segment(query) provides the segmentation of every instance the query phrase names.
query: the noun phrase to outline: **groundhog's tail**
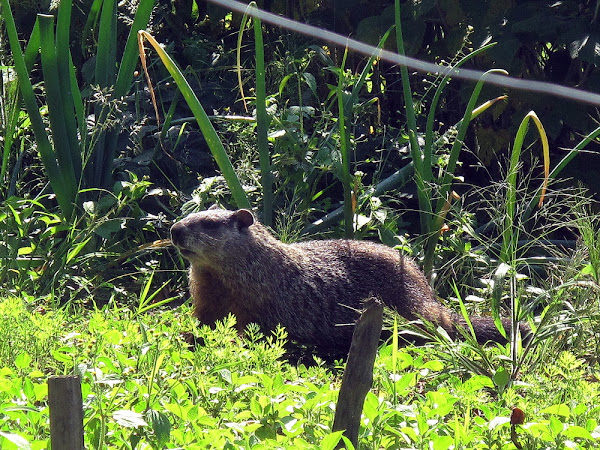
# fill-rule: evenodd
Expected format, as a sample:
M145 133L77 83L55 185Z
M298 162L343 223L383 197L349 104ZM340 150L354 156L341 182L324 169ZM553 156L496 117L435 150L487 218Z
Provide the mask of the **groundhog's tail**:
M470 321L473 327L478 342L482 344L491 341L504 344L508 341L500 332L497 328L492 317L486 316L471 316ZM467 330L469 329L463 317L453 313L453 321L456 327L461 327ZM519 328L522 339L526 339L530 336L531 331L528 325L524 323L519 323ZM510 338L512 326L510 318L502 318L502 324L508 338ZM457 331L457 338L460 334Z

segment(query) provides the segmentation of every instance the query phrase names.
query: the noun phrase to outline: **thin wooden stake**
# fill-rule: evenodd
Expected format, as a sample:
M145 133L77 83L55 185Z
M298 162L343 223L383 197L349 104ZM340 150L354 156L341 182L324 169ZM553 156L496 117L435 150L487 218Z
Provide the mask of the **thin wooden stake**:
M338 399L333 426L333 431L345 430L344 435L351 441L355 448L358 448L358 434L365 397L372 386L373 376L373 368L382 328L383 318L383 304L377 298L370 298L365 303L365 309L355 326L351 345ZM338 448L344 446L343 441L339 441Z
M81 385L79 376L56 376L48 378L48 398L50 414L50 423L51 445L52 450L84 450L83 413Z

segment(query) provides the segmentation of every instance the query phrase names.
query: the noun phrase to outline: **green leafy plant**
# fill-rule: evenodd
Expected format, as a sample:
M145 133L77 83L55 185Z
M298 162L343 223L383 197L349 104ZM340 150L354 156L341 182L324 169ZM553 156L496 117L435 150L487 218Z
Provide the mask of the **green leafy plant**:
M57 294L56 298L51 296L50 301L55 304L62 301L77 297L80 292L91 292L96 283L104 283L110 280L98 280L98 266L106 264L106 259L128 254L132 250L120 241L135 238L143 240L143 228L152 228L151 222L131 226L142 219L145 213L136 204L147 194L150 183L138 180L132 175L132 180L116 183L112 192L106 191L95 201L89 200L82 205L85 214L73 224L51 210L45 195L32 199L9 198L5 201L0 213L3 225L0 229L0 237L6 244L0 248L0 276L3 281L5 291L20 293ZM147 308L147 297L143 296L143 309Z
M42 449L48 445L49 433L46 379L50 374L80 373L85 415L85 445L96 448L107 446L214 448L229 446L252 446L295 448L333 448L345 439L330 430L340 378L324 366L291 365L279 359L284 353L285 332L281 330L266 337L251 325L244 338L236 332L232 315L213 329L199 328L185 305L181 310L155 309L141 313L111 304L66 320L64 313L42 313L28 308L32 299L13 298L0 301L0 311L8 318L0 331L0 440ZM592 448L598 443L600 429L596 418L600 393L595 383L587 377L591 367L571 352L563 352L552 362L535 371L522 372L522 383L501 384L509 375L498 370L488 376L460 373L442 345L403 348L394 342L381 347L375 364L374 389L366 397L359 437L361 446L393 448L404 446L443 448L453 445L473 448L512 445L509 428L511 408L516 405L525 412L525 424L516 428L517 436L523 445ZM190 351L179 336L186 328L204 339L204 345ZM17 354L7 350L15 335L26 350Z
M420 226L425 249L423 266L427 274L432 274L434 254L443 227L445 218L452 200L451 193L451 186L466 132L471 121L487 110L497 102L506 98L502 96L485 102L476 108L477 102L485 81L485 74L475 86L462 119L436 139L434 128L435 116L440 98L450 79L449 75L442 77L438 84L432 99L427 118L424 136L419 131L416 118L414 94L411 89L407 67L401 67L403 93L407 119L406 130L411 159L409 164L377 183L372 189L368 189L363 197L356 200L359 205L372 196L376 197L393 190L404 184L412 177L415 183L419 207ZM344 210L345 206L330 213L326 217L306 230L310 232L317 231L338 218ZM396 43L401 55L404 47L401 27L399 2L396 1ZM471 52L454 64L452 68L458 68L471 59L491 48L494 44L489 44ZM441 157L441 151L446 141L453 142L449 154L446 158ZM353 90L352 97L355 102L362 85L360 81ZM437 176L434 175L434 167L440 160L445 160ZM379 43L380 48L384 44L390 31L389 29ZM361 81L368 74L367 65L361 76ZM506 73L500 70L492 70L487 73ZM419 136L424 138L424 145L419 144Z
M22 97L32 124L38 150L47 175L64 217L70 221L83 200L80 196L81 188L105 188L111 186L116 143L116 132L107 137L109 131L102 126L109 118L111 111L97 105L95 113L98 126L96 130L88 130L84 116L86 105L81 93L84 88L78 86L70 48L70 33L72 2L60 2L55 29L53 16L41 14L29 40L25 55L20 49L15 25L8 0L3 0L1 4ZM102 90L114 86L113 96L118 99L125 95L131 84L133 72L137 59L135 43L137 30L145 27L154 4L153 0L141 1L119 66L121 71L117 75L116 48L116 1L109 1L102 4L96 59L95 82ZM29 74L33 59L39 48L41 57L51 135L48 135L36 100Z

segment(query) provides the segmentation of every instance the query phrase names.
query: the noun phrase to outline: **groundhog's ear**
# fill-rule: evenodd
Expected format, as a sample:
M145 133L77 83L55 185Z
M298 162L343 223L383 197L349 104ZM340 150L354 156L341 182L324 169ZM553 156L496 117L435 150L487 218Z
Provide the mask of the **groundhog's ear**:
M236 221L237 221L238 229L242 229L251 226L254 222L254 217L251 211L244 209L239 210L234 212L234 216Z

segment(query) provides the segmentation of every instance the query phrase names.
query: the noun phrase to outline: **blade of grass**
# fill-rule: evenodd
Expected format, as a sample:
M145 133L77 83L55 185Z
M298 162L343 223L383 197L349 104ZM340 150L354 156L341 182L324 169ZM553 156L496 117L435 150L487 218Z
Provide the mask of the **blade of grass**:
M429 171L424 173L423 166L423 155L417 137L418 133L414 108L412 91L410 85L408 70L406 66L400 66L401 76L406 113L407 123L407 130L409 138L411 155L414 166L414 179L417 186L417 194L420 211L419 217L420 217L421 232L424 236L429 234L432 217L432 200L427 187L431 180L427 178ZM395 0L395 16L396 38L397 50L400 55L405 55L405 51L402 30L400 4L400 0Z
M39 15L41 39L41 56L48 113L56 158L60 169L60 181L66 188L71 202L75 202L79 188L79 179L76 173L72 155L79 149L72 149L68 131L68 124L64 116L72 112L66 111L59 78L58 60L54 44L55 40L54 33L54 16L48 15Z
M83 121L83 108L82 104L75 107L74 100L81 102L81 97L75 76L69 47L70 41L71 2L60 2L57 18L56 37L56 53L59 85L64 111L64 118L66 137L69 143L70 157L72 164L75 177L79 186L82 168L81 153L78 137L79 132L76 119ZM73 113L73 109L78 111L77 115Z
M455 295L459 302L459 307L464 320L472 337L474 342L477 340L477 337L465 305L459 290L454 280L453 280L451 284L452 289Z
M103 88L115 85L116 75L116 35L117 7L116 0L104 0L100 17L97 52L96 51L95 81L99 86Z
M410 83L407 66L400 66L405 105L407 118L407 126L408 130L412 130L416 135L417 130L412 91L410 87ZM395 0L395 18L396 38L397 50L400 55L405 55L405 51L402 30L400 0ZM417 164L421 163L420 157ZM417 142L417 150L421 150L419 148Z
M433 130L434 120L439 100L444 89L451 79L450 75L445 75L438 86L431 102L427 119L426 126L423 163L423 170L427 172L426 179L433 179L432 167L433 137ZM457 62L451 69L456 69L472 58L494 46L495 46L495 43L491 43L473 51Z
M17 88L15 91L15 97L11 102L8 122L6 125L6 132L4 138L4 142L2 154L2 167L0 170L0 180L4 180L8 169L8 164L17 126L20 113L20 103L21 97L19 85L19 77L17 77ZM35 23L23 55L26 69L26 74L30 72L33 66L35 59L39 53L40 43L39 21L36 19ZM8 189L8 195L10 195L11 189L12 181Z
M440 197L438 200L435 211L437 212L441 211L446 200L448 192L450 191L458 157L463 146L465 135L470 122L473 118L473 112L480 93L485 82L485 79L488 74L497 73L507 74L506 70L492 69L485 72L477 83L472 93L464 113L463 119L459 122L457 135L452 146L449 159L443 176L439 183L440 187Z
M138 35L140 50L140 56L145 62L145 54L143 50L143 39L145 38L152 46L158 54L166 68L170 73L195 117L212 154L229 186L233 197L238 207L243 208L250 208L251 206L249 201L234 170L230 160L211 122L195 94L187 81L175 63L150 33L140 30Z
M531 114L531 118L536 126L541 140L543 155L544 177L541 189L540 195L540 199L538 205L540 207L542 206L545 195L547 189L549 178L550 157L549 154L549 145L548 138L542 123L536 114L532 110Z
M155 0L140 0L136 12L133 22L131 26L120 63L114 91L115 98L119 98L127 94L132 82L135 68L138 62L138 51L137 33L146 27L155 4Z
M41 44L41 39L39 27L39 21L36 17L35 23L23 55L25 66L28 74L32 70L33 66L38 55Z
M73 210L73 196L67 184L63 182L60 170L46 131L45 126L38 108L37 103L23 54L21 50L14 20L7 0L0 0L7 34L14 63L24 104L31 120L39 154L64 217L71 217Z
M114 85L116 80L116 34L117 6L115 0L104 0L100 16L95 71L95 82L101 88L107 88ZM86 178L90 186L109 187L112 173L113 156L108 150L107 139L107 133L102 128L108 117L109 111L105 105L96 105L95 112L96 124L99 125L91 160L93 164L88 164Z
M73 259L77 257L92 238L92 236L89 236L70 250L69 251L66 257L66 259L65 264L69 264Z
M240 95L244 107L244 111L248 112L248 108L244 91L243 84L241 68L241 52L243 36L244 31L246 28L249 18L248 14L246 12L242 18L239 29L238 33L236 51L236 71L240 93Z
M517 293L515 264L518 257L517 252L520 233L520 227L515 225L515 219L517 196L517 178L521 153L530 120L535 123L542 143L545 175L540 194L540 205L547 185L549 172L549 150L548 141L544 127L534 111L530 111L523 119L516 134L511 155L507 179L506 209L502 233L502 245L499 258L501 263L495 276L495 285L492 310L495 321L500 321L499 316L500 290L504 283L504 278L508 275L510 284L510 301L512 328L511 337L511 357L513 365L513 373L517 374L519 358L519 328L518 324L520 305L519 297Z
M4 126L4 139L2 149L2 166L0 170L0 182L4 182L8 169L8 165L12 147L14 142L14 138L17 132L18 121L20 113L19 100L19 96L18 89L9 94L7 91L4 105L5 109L4 113L8 118ZM2 77L3 73L0 73L0 77Z
M530 120L534 120L540 134L543 148L543 152L545 161L544 166L549 168L549 161L546 160L549 153L548 142L545 131L535 112L531 111L523 119L517 131L514 142L507 177L506 215L504 225L503 234L503 241L500 256L500 260L509 264L516 258L517 241L519 236L518 227L514 227L514 219L516 208L516 201L518 165L525 137L527 133ZM540 202L543 198L543 195L548 178L546 175L540 194Z
M93 29L96 25L99 18L103 0L94 0L89 9L87 16L86 22L83 28L82 36L81 41L81 49L82 53L86 53L86 43L88 39L91 34Z
M426 238L424 262L424 271L428 277L433 269L433 262L435 247L439 238L443 224L444 217L442 213L449 199L449 195L459 155L462 149L465 135L470 122L473 118L473 112L487 74L492 73L506 73L504 70L493 69L486 72L477 83L472 93L464 113L463 118L457 125L458 129L457 134L452 145L449 158L443 175L438 179L439 193L439 197L436 204L435 213L431 216L430 233Z
M135 68L138 61L138 51L137 33L146 27L155 4L155 0L141 0L137 7L133 23L131 25L123 54L121 58L114 88L114 98L119 99L126 95L132 84ZM117 152L118 132L114 130L110 130L105 134L103 151L104 155L103 160L107 166L102 168L102 186L108 187L112 181L112 162L115 158Z
M587 135L572 149L563 157L552 171L550 171L547 177L548 180L555 179L574 157L578 155L586 146L600 135L600 126L599 126ZM528 219L531 215L536 206L541 202L543 185L537 189L537 193L533 196L526 209L523 215L524 220Z
M353 108L357 104L358 100L358 95L364 84L368 75L372 69L374 63L378 58L378 53L373 53L370 57L362 71L358 81L354 84L349 102L350 102ZM377 46L378 50L381 50L385 44L391 32L393 27L390 27L384 34L380 40Z
M352 190L350 172L350 167L349 150L350 142L346 121L348 113L344 99L345 71L345 66L347 55L347 50L346 48L338 75L338 83L336 92L338 107L338 119L340 138L340 148L342 159L342 179L344 202L344 234L346 238L351 239L354 234L354 223L353 225L354 212L352 206Z
M503 232L503 240L499 259L503 262L509 263L516 258L516 250L518 246L517 242L519 237L518 228L514 226L514 219L516 208L517 177L519 160L525 137L527 133L530 120L533 120L536 125L542 143L544 163L544 180L539 190L539 197L538 206L542 201L550 174L549 171L549 148L547 136L544 127L534 111L530 111L523 119L517 131L511 154L509 169L507 176L507 184L506 215Z
M500 314L502 295L504 291L506 277L511 273L511 266L503 262L501 262L496 269L492 276L493 286L491 296L491 313L495 324L498 329L505 331L502 325Z
M259 153L259 161L261 173L261 181L263 192L263 220L266 226L272 226L273 200L273 181L270 158L268 137L269 117L267 113L266 104L265 69L264 53L264 49L261 20L257 17L253 17L253 23L255 42L255 50L256 66L255 70L256 84L256 107L257 129L257 142ZM249 8L257 8L256 3L251 1Z

